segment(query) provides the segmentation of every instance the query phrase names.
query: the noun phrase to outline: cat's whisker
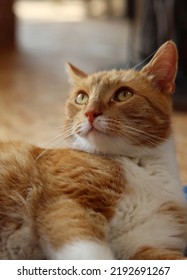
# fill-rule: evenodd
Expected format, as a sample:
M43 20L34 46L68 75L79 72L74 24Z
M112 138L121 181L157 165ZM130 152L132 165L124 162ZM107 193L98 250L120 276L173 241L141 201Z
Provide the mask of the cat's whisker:
M157 145L160 141L164 141L166 139L161 137L160 137L135 128L127 125L123 123L118 119L119 120L112 119L108 119L110 120L102 120L102 123L106 125L106 123L109 128L111 123L112 124L111 127L113 127L109 129L110 131L111 132L117 135L120 135L122 138L127 140L127 139L130 135L128 134L131 134L131 140L134 144L134 142L138 143L138 139L144 140L144 141L148 142L153 145ZM118 133L119 129L123 125L125 129L123 130L126 132L122 133L120 130L120 133ZM123 120L122 120L123 122L125 121Z
M76 123L76 125L74 129L74 131L76 134L80 134L83 130L84 127L84 123L82 122L78 122L80 123Z
M132 130L134 129L132 128L128 128L128 133L130 133L134 135L136 137L138 137L142 139L143 140L145 140L153 144L158 144L161 142L159 141L164 141L165 139L166 138L161 138L157 137L154 135L147 133L139 131Z
M135 133L132 131L128 131L128 135L134 136L132 138L134 142L140 143L139 142L140 139L142 143L142 140L153 145L157 145L159 142L150 138L151 137L146 137L142 135Z
M153 145L157 145L158 144L160 139L154 139L151 134L145 133L141 134L140 132L142 132L140 129L140 131L137 129L134 130L132 127L128 126L127 126L123 124L124 128L125 129L119 130L119 127L121 127L121 123L117 121L114 121L112 125L113 129L110 129L110 131L119 136L127 141L127 138L130 145L131 144L136 142L138 144L140 139L150 143ZM116 127L115 125L116 123Z
M126 130L127 127L128 131L130 130L133 131L137 133L136 136L140 136L141 133L142 136L140 137L144 137L143 136L147 139L151 139L153 141L158 144L161 141L165 141L165 138L163 137L158 136L154 134L149 133L143 130L138 129L134 127L128 125L124 123L124 119L119 120L120 119L116 120L110 120L109 123L116 124L116 125L121 127L122 124Z
M125 125L124 126L124 127L127 132L127 133L131 133L131 135L135 135L133 136L138 137L145 140L149 140L155 142L153 143L157 143L159 142L157 141L161 139L156 139L155 140L153 136L155 135L150 134L138 129L133 129L135 128Z
M149 133L139 129L135 128L131 126L129 126L125 124L126 127L132 130L145 135L150 137L153 138L160 140L165 140L165 138L155 135Z
M61 135L64 140L67 139L71 138L71 136L72 136L74 132L73 128L71 128L71 129L63 131L61 134Z
M141 139L153 144L158 145L160 142L160 140L162 141L166 140L163 138L163 139L159 139L155 137L152 135L147 134L135 133L134 131L130 130L132 131L128 131L132 134L134 132L134 135L137 137L141 138Z
M126 133L120 132L122 133L117 132L119 133L116 133L116 136L120 137L123 141L124 139L128 144L133 145L134 142L138 143L137 137L134 137L134 135Z
M56 139L56 141L49 145L36 157L35 162L40 158L47 152L48 152L53 149L54 149L60 139Z
M147 61L151 59L154 55L156 52L157 51L153 51L149 56L144 59L140 61L134 66L131 68L135 70L142 65L144 65L146 61L147 64Z
M130 144L131 144L135 141L138 141L136 140L137 136L137 134L135 135L135 133L134 133L132 137L132 134L132 133L129 135L128 131L124 132L122 128L122 130L120 129L122 124L121 123L120 121L112 119L108 120L110 121L104 120L102 120L102 123L106 125L106 123L108 127L110 132L113 136L117 136L124 140ZM133 138L134 134L136 137L134 137Z
M55 136L43 143L42 142L42 146L47 146L52 142L56 140L57 138L61 136L61 134L59 134Z
M45 145L46 147L45 148L38 156L35 160L36 161L42 156L49 150L53 148L57 147L58 144L63 142L65 133L61 133L51 139L44 144L47 144L47 146Z
M117 129L114 128L109 131L112 132L113 136L115 136L116 138L116 136L123 140L125 139L126 142L131 145L132 143L131 138L132 138L133 141L133 138L131 137L129 137L128 139L127 135L126 135L121 131ZM117 137L115 140L116 142Z

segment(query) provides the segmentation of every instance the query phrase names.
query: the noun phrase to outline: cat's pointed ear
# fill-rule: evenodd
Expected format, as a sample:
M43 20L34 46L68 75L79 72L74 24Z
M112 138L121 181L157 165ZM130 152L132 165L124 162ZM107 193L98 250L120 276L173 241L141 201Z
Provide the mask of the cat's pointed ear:
M74 82L80 81L80 79L83 79L87 77L88 75L81 70L76 67L70 63L67 63L67 70L71 81Z
M151 76L154 81L159 88L161 92L168 93L166 94L171 94L174 92L175 88L175 80L177 72L178 60L178 54L177 49L175 43L171 41L168 41L160 47L151 60L141 71Z

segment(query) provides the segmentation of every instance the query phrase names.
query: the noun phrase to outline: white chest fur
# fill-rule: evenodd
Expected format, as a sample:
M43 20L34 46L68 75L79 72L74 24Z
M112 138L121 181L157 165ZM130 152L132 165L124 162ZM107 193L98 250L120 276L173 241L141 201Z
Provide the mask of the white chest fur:
M172 142L171 138L169 141L153 151L150 155L148 153L137 159L121 158L120 161L123 167L125 176L127 181L126 187L126 193L119 204L114 218L111 224L110 237L112 246L117 258L120 259L128 259L136 253L138 249L144 246L158 247L161 248L165 247L172 248L184 248L186 240L181 238L181 229L174 217L172 217L170 213L164 215L159 209L166 203L174 203L180 207L185 204L185 202L179 180L178 176Z

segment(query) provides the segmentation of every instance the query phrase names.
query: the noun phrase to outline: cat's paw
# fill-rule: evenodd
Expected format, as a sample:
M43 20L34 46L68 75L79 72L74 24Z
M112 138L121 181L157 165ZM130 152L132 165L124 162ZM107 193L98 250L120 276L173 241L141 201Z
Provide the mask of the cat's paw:
M109 247L107 244L99 243L92 241L82 240L80 241L76 241L69 244L64 245L63 247L56 251L52 249L48 249L48 254L50 259L54 259L73 260L110 260L114 259L111 251Z

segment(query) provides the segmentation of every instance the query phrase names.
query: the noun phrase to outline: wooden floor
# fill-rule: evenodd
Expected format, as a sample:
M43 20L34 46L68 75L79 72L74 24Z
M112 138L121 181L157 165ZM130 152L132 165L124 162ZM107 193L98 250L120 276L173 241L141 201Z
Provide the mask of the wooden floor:
M46 146L55 142L50 140L59 133L59 129L63 122L64 110L64 104L69 90L69 86L64 64L69 61L89 72L110 67L110 66L128 62L127 41L128 32L127 27L124 21L116 21L112 22L96 20L98 21L68 22L54 23L22 20L18 22L18 45L17 50L10 52L0 52L0 133L1 139L22 139L40 145ZM173 126L175 134L177 154L180 168L181 180L183 184L187 184L187 113L180 113L175 112L173 116Z

